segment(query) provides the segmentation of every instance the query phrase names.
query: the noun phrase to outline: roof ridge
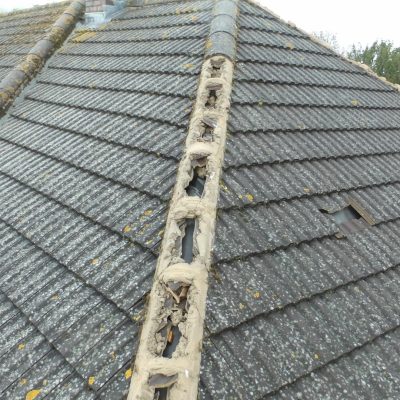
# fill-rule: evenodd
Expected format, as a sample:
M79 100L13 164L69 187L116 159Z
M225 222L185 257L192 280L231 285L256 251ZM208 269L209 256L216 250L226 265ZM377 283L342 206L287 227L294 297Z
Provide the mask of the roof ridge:
M57 48L62 44L73 29L85 8L85 0L74 0L65 10L51 27L48 33L41 39L34 46L19 64L14 67L3 79L0 83L0 118L11 105L16 97L21 91L37 74L42 68L45 63Z
M200 74L196 100L193 106L184 153L181 159L164 234L163 245L158 260L147 313L139 343L128 399L133 400L153 399L155 393L162 399L166 398L178 400L195 399L197 395L208 282L208 274L211 264L211 254L215 232L217 205L220 189L219 182L221 174L226 140L236 45L238 0L215 0L209 33L205 45L205 57Z
M338 53L333 49L331 45L312 34L299 27L293 22L287 21L267 7L258 0L243 0L256 6L269 13L282 22L290 27L294 28L307 37L311 39L315 43L333 52L335 56L357 67L365 72L369 75L381 81L395 90L400 92L400 85L388 81L386 78L379 75L372 70L368 65L352 60L345 56Z

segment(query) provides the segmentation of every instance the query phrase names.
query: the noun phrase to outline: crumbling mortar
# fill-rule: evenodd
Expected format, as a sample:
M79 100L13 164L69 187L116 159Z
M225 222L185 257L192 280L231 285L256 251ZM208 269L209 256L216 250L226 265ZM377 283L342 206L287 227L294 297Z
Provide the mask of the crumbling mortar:
M236 32L237 2L233 0L224 1L216 0L209 36L206 42L206 58L202 65L195 102L192 109L185 148L178 170L176 183L170 205L161 252L157 264L146 320L143 327L130 388L129 400L149 400L159 396L163 399L178 400L196 399L199 374L209 270L211 266L211 253L214 237L220 181L222 169L232 82ZM221 15L228 11L232 20ZM183 295L184 309L180 302Z
M151 294L148 313L141 338L133 375L129 399L153 399L155 389L149 383L164 385L167 381L169 385L169 399L196 399L198 380L208 272L211 264L211 251L214 234L219 185L226 135L227 116L229 108L233 66L230 60L220 55L204 61L196 100L186 141L186 150L179 167L177 181L169 211L161 253L158 261L153 288ZM193 262L185 264L180 256L183 237L185 230L182 224L185 220L195 218L197 222L194 234L193 249ZM181 336L176 348L170 359L160 356L166 345L165 329L172 315L175 319L173 323L179 329ZM192 179L195 168L205 168L201 173L206 177L203 197L189 197L185 191ZM169 287L170 282L176 285L188 284L186 303L189 307L184 311L172 314L171 307L176 307L176 295ZM204 118L212 118L214 122L207 120L212 126L212 141L204 140L201 133L201 128ZM210 94L215 98L210 102Z

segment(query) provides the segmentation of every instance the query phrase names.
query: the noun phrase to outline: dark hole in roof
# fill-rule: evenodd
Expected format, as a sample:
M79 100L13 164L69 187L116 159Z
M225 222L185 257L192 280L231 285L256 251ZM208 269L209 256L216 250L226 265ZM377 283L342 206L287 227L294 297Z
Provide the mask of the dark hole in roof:
M364 218L358 210L351 204L337 211L330 212L329 210L325 209L320 209L319 211L324 214L329 214L333 218L335 222L339 228L341 232L336 235L339 239L350 234L355 233L366 228L367 226L371 225L371 218Z

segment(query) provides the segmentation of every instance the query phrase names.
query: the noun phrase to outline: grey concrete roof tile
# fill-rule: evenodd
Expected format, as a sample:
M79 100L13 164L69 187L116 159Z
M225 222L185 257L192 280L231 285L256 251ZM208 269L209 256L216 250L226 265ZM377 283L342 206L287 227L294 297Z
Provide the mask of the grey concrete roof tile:
M214 256L217 261L240 257L263 251L268 251L321 237L333 235L340 229L329 219L319 212L315 212L316 208L311 206L310 202L306 200L288 203L272 204L268 207L261 206L256 208L252 207L219 213L218 226Z
M117 145L100 140L53 128L30 124L22 121L22 125L30 131L23 130L17 135L15 131L15 124L2 130L0 137L14 144L27 147L32 150L62 161L84 170L104 177L146 192L152 193L165 199L172 188L175 176L176 164L175 160L159 157L155 154L145 154L136 149L129 149L121 145ZM167 176L160 173L167 170Z
M398 181L398 175L393 167L400 162L400 156L396 153L392 154L347 157L334 159L296 162L288 162L269 165L255 165L250 167L244 166L227 170L224 175L224 183L226 187L220 202L222 207L238 206L260 202L267 202L303 197L311 195L346 191L354 189L385 184Z
M155 16L166 15L174 15L189 14L198 12L204 10L208 10L212 9L213 5L211 1L206 0L195 1L185 2L177 1L179 2L166 3L158 5L154 5L150 7L137 8L133 8L129 9L120 16L116 18L117 20L132 19Z
M243 15L260 16L264 18L268 18L272 19L276 18L272 14L265 9L250 1L240 1L238 5L239 7L240 13Z
M279 392L263 398L266 399L300 399L305 398L310 399L320 399L322 395L331 399L378 398L396 398L400 388L400 384L397 373L399 362L399 350L398 346L400 330L397 328L372 342L332 363L327 366L296 381L284 388Z
M373 109L375 110L352 107L354 108L349 108L337 107L333 108L304 106L302 107L290 106L282 107L275 105L265 107L246 105L233 105L229 129L234 132L253 131L274 131L278 130L287 131L310 130L327 130L382 129L398 129L400 125L399 113L397 109Z
M400 263L400 253L394 239L399 233L400 225L398 219L388 224L382 224L341 240L331 237L322 238L312 242L305 242L289 248L257 255L241 260L234 260L217 264L214 268L219 280L212 280L208 301L207 327L213 332L219 331L241 323L259 314L268 312L333 289L376 273L387 270Z
M201 56L203 53L204 38L196 38L194 39L181 39L171 40L127 42L109 43L88 43L84 42L79 45L72 43L65 45L60 53L60 54L77 55L83 55L100 56L107 55L107 57L123 55L135 56L148 55L167 56L172 54L177 55L185 55L189 54L193 56Z
M96 34L85 39L85 43L111 43L149 41L173 39L204 38L208 33L209 28L207 24L195 24L197 25L181 26L169 26L161 28L125 30L113 30L111 24L110 30L106 29L98 32ZM79 42L79 31L73 42Z
M27 98L47 102L56 103L61 105L79 108L84 108L123 115L155 120L180 126L186 125L188 116L190 112L190 100L179 97L172 97L161 95L138 93L129 93L96 89L59 86L42 84L39 84L27 94Z
M253 81L269 83L295 84L314 85L320 87L330 86L333 87L342 87L366 89L378 89L381 91L392 91L392 88L382 81L377 79L362 71L350 71L348 72L317 68L310 68L298 66L285 65L269 63L262 63L256 64L249 62L238 62L235 67L235 80L234 89L238 86L242 85L242 81Z
M0 358L0 369L1 373L0 384L0 394L16 381L21 382L23 376L30 368L34 368L34 364L39 360L47 355L51 351L51 347L44 336L37 332L23 339L19 345L21 347L16 347L11 350Z
M11 398L25 396L29 389L37 389L50 398L122 398L128 387L130 376L125 374L130 365L137 338L137 324L132 321L141 310L143 299L150 287L166 211L166 203L175 179L176 161L180 156L190 110L204 51L204 42L212 5L208 2L197 2L190 6L180 3L150 6L138 12L137 18L113 22L90 39L80 42L76 34L67 46L52 58L48 67L5 121L1 129L0 195L1 269L4 273L0 280L2 287L19 308L1 307L3 320L12 324L0 347L6 354L22 338L33 337L36 328L46 336L48 365L58 369L59 375L37 366L23 375L30 384L20 390L17 377L3 394ZM92 88L92 79L100 80L101 89ZM50 383L44 388L39 384L47 379ZM3 58L3 66L14 60ZM93 376L95 381L91 386L88 379ZM18 315L22 312L26 315L22 320Z
M261 317L240 326L234 330L227 331L212 339L215 346L228 357L234 350L236 354L234 363L230 363L231 369L241 377L239 385L244 385L247 391L253 390L256 398L274 391L297 378L366 343L399 325L396 300L398 280L398 271L394 270L367 279L364 281L300 304L296 307L290 307L271 315L269 318ZM239 373L240 369L244 369L245 373ZM352 323L356 319L357 324ZM263 352L258 351L262 348Z
M255 30L259 30L267 32L271 31L289 34L297 36L303 36L299 31L287 25L276 19L276 18L269 14L267 15L264 11L264 16L255 16L249 15L245 13L240 15L240 18L238 22L241 29L246 28Z
M40 11L33 9L11 13L5 13L0 16L0 65L6 67L0 69L0 80L4 77L21 61L21 57L29 53L29 52L39 39L44 36L46 32L58 18L68 6L68 2L63 1L55 5L49 5L42 7Z
M107 25L107 30L118 30L131 29L133 30L147 28L153 28L179 26L201 24L209 22L211 17L211 11L209 8L208 10L189 13L184 13L176 12L173 14L167 15L157 14L149 16L125 19L116 19Z
M190 97L194 98L196 87L196 82L189 76L166 75L162 74L146 73L137 74L124 72L81 71L71 71L63 69L49 69L42 74L38 80L40 82L57 85L65 85L92 89L96 88L127 92L137 92L154 93L175 96Z
M354 397L368 392L355 386L368 376L374 383L368 393L392 393L397 384L391 374L377 379L370 363L385 367L370 352L371 344L389 338L399 324L399 205L398 161L399 97L390 87L310 40L306 35L245 0L240 2L238 53L226 156L215 247L215 260L210 285L200 388L200 399L232 398L251 399L271 395L291 399L295 396L340 398L347 386ZM47 68L1 126L0 197L0 283L4 293L0 298L0 313L4 335L0 335L0 352L7 360L6 369L25 358L17 347L22 339L34 349L30 366L41 355L60 375L40 367L28 369L23 376L50 398L115 399L126 397L132 356L137 340L136 318L150 287L169 198L188 123L188 116L197 81L213 4L207 1L148 5L124 10L116 20L80 40L81 30L51 59ZM318 210L345 208L350 197L363 207L376 224L339 240L335 235L340 229L333 217ZM24 396L32 386L20 387L18 382L23 368L18 366L4 394L10 398ZM353 357L360 346L360 370L354 371ZM18 24L10 21L5 28L12 35ZM0 58L0 65L10 65L12 57ZM398 342L387 340L386 350Z
M122 400L126 398L129 390L130 379L126 379L126 371L131 367L131 362L129 362L116 373L110 381L97 393L97 397L102 400Z
M78 373L74 373L69 376L51 391L48 395L49 398L56 400L64 400L68 399L81 400L89 400L96 399L95 392L89 388L87 384Z
M240 2L238 56L227 146L215 245L214 260L208 298L206 323L209 340L205 342L200 390L201 399L218 398L238 387L232 398L280 398L284 399L313 398L357 398L367 392L358 388L363 372L348 368L346 376L330 367L345 360L359 347L365 348L370 341L395 329L399 324L397 311L388 309L397 306L394 296L398 295L399 227L397 132L400 126L397 111L400 97L391 87L310 40L294 28L288 26L257 6ZM338 240L334 231L340 228L332 217L319 211L324 208L338 210L349 205L350 198L356 200L373 219L375 224ZM377 383L370 393L391 393L392 377L382 377L382 392Z
M54 349L37 362L34 367L25 372L22 379L26 379L26 383L21 384L19 380L15 382L5 390L2 394L5 398L15 399L20 398L26 398L26 395L30 392L39 390L39 392L42 397L49 393L69 376L74 372L69 365L66 365L64 359Z
M327 131L313 132L305 131L283 132L260 132L231 134L228 140L227 150L224 161L226 170L233 167L290 161L294 162L306 160L311 160L390 153L398 152L400 148L399 134L400 129L387 130L381 129L379 133L379 141L375 141L377 132L373 130L345 131ZM252 149L262 147L265 151L255 153Z
M59 261L67 264L70 269L90 282L98 282L98 277L103 276L104 272L102 266L114 255L120 252L127 257L137 256L137 266L141 268L142 273L137 275L139 283L142 275L147 276L148 272L148 265L145 261L144 252L132 243L115 234L110 236L110 232L87 219L81 218L73 212L59 206L52 210L48 200L45 201L48 217L44 218L40 213L29 217L29 225L18 224L16 220L9 220L9 215L6 208L0 217L25 233L32 241L51 254ZM114 273L111 282L120 282L120 275ZM117 271L119 266L111 263L113 270L107 269L106 272ZM19 194L21 204L26 205L20 189ZM144 293L138 293L131 304L138 300ZM110 297L121 295L117 292L110 292ZM109 284L102 279L103 285ZM139 258L143 258L143 262L139 263ZM31 191L30 198L35 197ZM38 194L36 198L42 198ZM39 212L36 207L35 212Z
M31 294L31 298L18 302L18 306L30 319L41 332L46 335L47 353L51 350L48 341L72 364L76 367L86 382L90 375L87 370L82 370L81 365L90 365L91 371L98 371L96 385L102 386L116 372L115 368L119 368L114 361L122 357L123 363L130 359L133 346L131 332L134 325L122 312L117 310L111 303L104 302L104 297L100 296L93 288L86 287L80 279L70 273L62 266L57 266L65 272L54 279L48 276L42 277L47 281L45 287L36 294ZM14 338L15 334L9 337L15 342L14 347L21 342L28 348L28 343L34 343L32 335L35 331L31 329L25 332L29 338L21 338L21 322L26 320L25 316L16 326L20 336ZM17 260L13 265L5 265L4 268L21 268ZM101 353L109 355L103 364L99 355ZM25 280L24 284L20 286L20 290L24 290L26 286L30 284L29 280ZM9 316L14 319L20 315L18 310ZM9 228L9 232L16 238L23 239ZM100 368L103 372L103 384L99 378ZM37 252L41 252L31 244L30 246ZM115 358L110 354L115 351ZM92 361L85 361L88 357ZM120 336L122 340L116 340Z
M117 57L109 57L102 54L96 55L73 55L57 54L57 57L54 57L49 60L49 66L55 68L67 68L71 70L89 70L106 71L129 72L150 72L173 73L192 75L197 75L200 69L202 62L202 56L186 55L170 55L166 54L162 56L158 55L139 55L135 56L135 63L132 63L132 57L121 54Z
M282 29L280 25L276 26L272 25L270 28L267 23L266 30L261 30L247 29L243 27L240 30L238 40L243 43L254 44L270 47L288 48L325 54L332 54L331 50L322 47L308 38L307 37L303 37L299 34L292 33L288 35L284 33L285 29ZM268 35L265 34L267 30L270 31Z
M400 108L400 97L396 91L384 91L360 90L344 88L333 88L313 87L297 85L264 84L256 83L243 83L236 84L232 96L232 101L238 104L255 103L261 107L267 107L271 105L284 105L338 107L356 107L380 109L383 108Z
M109 385L109 378L119 373L131 360L132 349L135 347L135 343L138 339L138 330L136 325L129 321L125 320L121 325L109 332L95 348L84 356L76 367L79 372L84 376L93 376L95 380L93 388L97 390ZM106 328L103 324L101 328Z
M298 50L296 49L291 50L288 48L278 48L266 47L264 48L257 45L244 43L238 47L238 51L237 55L240 62L249 61L256 63L265 63L280 64L303 67L316 67L326 69L349 72L354 71L358 71L357 67L350 63L340 58L329 55Z

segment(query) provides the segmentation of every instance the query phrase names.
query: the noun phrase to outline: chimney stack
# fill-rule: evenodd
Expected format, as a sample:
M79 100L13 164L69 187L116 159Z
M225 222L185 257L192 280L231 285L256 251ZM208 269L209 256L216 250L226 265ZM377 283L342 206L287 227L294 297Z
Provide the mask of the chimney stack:
M86 0L86 13L90 13L105 12L108 5L109 6L113 6L115 1L111 0Z
M125 0L86 0L85 24L94 27L108 21L112 16L123 8L125 4Z

